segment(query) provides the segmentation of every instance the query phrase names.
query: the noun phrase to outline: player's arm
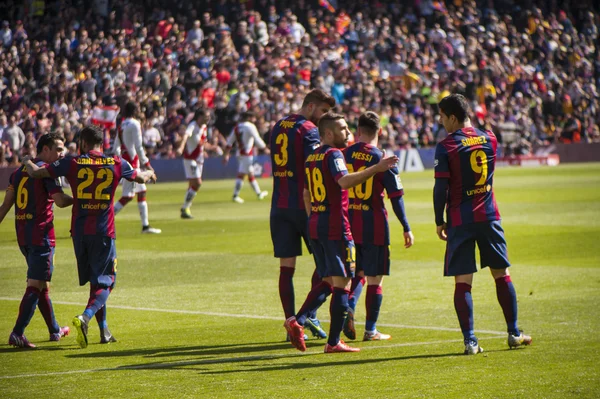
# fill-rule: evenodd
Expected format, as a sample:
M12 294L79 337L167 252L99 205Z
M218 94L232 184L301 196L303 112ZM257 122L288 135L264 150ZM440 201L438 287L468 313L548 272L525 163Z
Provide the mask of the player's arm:
M236 132L232 131L227 138L226 143L226 147L224 148L223 157L223 163L226 164L228 163L230 157L230 153L232 148L235 141L235 133Z
M259 149L264 150L265 155L266 154L270 154L270 152L266 145L266 144L260 135L255 125L251 123L250 127L251 129L251 133L254 139L256 145Z
M59 208L65 208L72 205L73 203L73 198L70 196L62 192L58 192L60 193L56 193L51 196L55 203Z
M398 163L398 156L392 156L385 158L381 159L380 162L361 171L346 174L337 180L338 184L344 189L347 189L361 184L365 182L377 173L384 172L393 167Z
M38 179L43 178L48 178L52 177L50 173L47 168L38 166L32 162L31 157L25 156L23 159L23 165L26 166L26 171L28 175L32 178Z
M149 169L137 173L136 175L132 180L138 183L143 184L149 181L153 183L157 182L157 177L153 169Z
M113 148L113 153L118 156L121 157L122 153L121 148L121 143L120 136L121 135L117 134L114 141Z
M143 143L141 127L136 122L135 128L134 141L134 145L141 164L147 169L152 170L148 157L146 155Z
M14 187L10 184L8 188L7 188L5 196L2 205L0 205L0 222L1 224L5 217L12 207L15 201L15 196Z
M404 192L403 186L399 175L399 171L397 167L394 167L383 173L382 181L395 214L403 227L404 234L405 248L411 247L414 243L414 237L407 219L403 198Z
M311 213L311 201L310 192L309 190L305 188L303 192L303 199L305 207L306 212L309 217Z
M446 241L447 239L447 226L444 220L444 210L446 206L447 198L447 194L449 187L450 169L449 171L448 152L440 142L436 147L434 168L435 174L435 182L433 192L433 200L437 235L441 240Z
M177 156L181 156L183 153L186 143L187 145L187 141L191 136L191 131L193 131L193 127L188 126L186 130L186 132L179 145L176 151Z

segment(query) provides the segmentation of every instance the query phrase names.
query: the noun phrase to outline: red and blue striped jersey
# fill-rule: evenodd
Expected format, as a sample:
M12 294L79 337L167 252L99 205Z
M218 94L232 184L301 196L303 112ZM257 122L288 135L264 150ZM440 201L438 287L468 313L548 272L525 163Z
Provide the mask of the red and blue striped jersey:
M54 202L52 195L64 192L54 179L36 179L30 178L26 171L26 167L23 166L13 172L9 179L9 186L7 190L13 190L15 193L15 223L17 239L19 246L55 246L55 239L53 207ZM32 160L37 166L42 167L48 165L39 159Z
M304 163L306 159L320 144L320 139L317 127L312 122L300 115L292 114L278 121L271 132L270 139L271 158L273 181L272 207L304 210L303 191L305 186Z
M52 177L65 176L69 182L73 192L73 198L71 232L71 236L94 235L104 236L115 238L114 211L113 201L115 192L122 177L128 180L134 179L137 173L128 162L117 156L113 157L105 156L102 152L92 151L77 157L68 157L51 164L47 168Z
M398 197L404 194L399 174L398 168L394 167L388 171L379 173L370 178L364 183L348 190L349 194L349 214L352 232L355 243L359 244L390 245L388 214L384 204L384 188L389 198ZM349 172L358 172L376 164L384 157L383 152L376 147L365 143L359 142L343 150Z
M310 192L311 198L311 211L308 224L310 238L321 240L339 240L345 238L352 241L352 237L348 214L348 191L343 189L337 182L340 178L348 173L342 152L338 149L325 145L316 149L314 153L308 156L305 165L306 186Z
M491 131L484 131L472 128L463 128L449 135L437 145L435 156L435 178L445 178L449 179L449 185L446 208L448 226L452 227L472 223L500 220L500 215L493 191L493 180L497 147L497 138Z

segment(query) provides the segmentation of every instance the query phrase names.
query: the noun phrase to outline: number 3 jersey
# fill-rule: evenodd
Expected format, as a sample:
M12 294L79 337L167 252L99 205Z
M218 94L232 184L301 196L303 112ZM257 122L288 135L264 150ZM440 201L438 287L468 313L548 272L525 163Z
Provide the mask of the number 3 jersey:
M472 128L463 128L449 135L437 145L435 155L435 178L444 178L449 179L449 187L446 210L447 214L447 225L451 227L478 222L494 221L500 219L500 215L493 192L493 179L497 146L497 139L491 131L484 131Z
M385 172L379 173L369 179L364 183L348 190L349 194L349 214L353 238L356 244L372 244L381 246L390 244L388 216L384 203L384 188L389 198L398 197L404 195L398 169L395 167ZM358 172L376 164L384 157L383 152L376 147L366 143L359 142L343 150L349 172Z
M304 163L306 159L320 144L320 139L317 127L309 120L297 114L292 114L278 121L272 129L270 137L271 161L272 166L273 184L272 207L275 208L304 210L303 191L305 186Z
M53 178L61 176L66 177L73 191L74 202L72 208L71 236L92 235L105 236L115 238L114 214L113 200L115 191L122 177L130 181L135 178L137 173L128 162L118 157L109 157L96 150L76 157L66 157L46 167Z
M51 196L58 193L64 192L54 179L36 179L30 178L26 171L24 165L15 171L9 178L9 186L6 191L15 191L15 223L18 245L21 246L55 246L55 233L53 223L53 207L54 201ZM32 161L39 167L48 165L37 158Z
M311 210L308 225L310 239L325 240L353 240L348 215L348 191L343 189L337 182L340 178L348 173L342 152L338 149L327 145L323 145L315 150L315 152L307 157L305 165L306 186L310 193L311 199Z

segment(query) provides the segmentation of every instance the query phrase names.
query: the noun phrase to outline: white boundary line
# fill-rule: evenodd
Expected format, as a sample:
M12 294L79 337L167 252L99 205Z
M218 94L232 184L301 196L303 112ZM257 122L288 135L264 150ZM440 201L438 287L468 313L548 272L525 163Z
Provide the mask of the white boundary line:
M178 309L164 309L158 308L136 307L124 305L112 305L111 303L110 308L127 310L142 311L151 311L165 313L202 315L207 316L226 317L256 319L281 321L282 317L242 314L234 314L218 312L199 311ZM453 328L433 326L421 326L385 323L378 323L379 326L385 327L411 329L416 329L438 331L461 332L460 328ZM499 331L487 330L475 330L478 333L497 335L505 335L508 333ZM85 306L85 304L75 302L59 301L52 301L54 304L80 306ZM21 301L21 298L4 297L0 297L0 301ZM356 322L357 325L364 325L364 322ZM326 318L320 321L329 322Z
M212 358L195 360L185 360L181 361L131 365L129 366L120 366L111 368L91 369L31 374L20 374L8 376L0 376L0 380L23 378L42 377L99 372L124 371L131 370L148 370L190 366L204 364L215 364L227 362L242 362L283 358L291 356L311 356L324 354L320 349L319 351L299 352L295 351L290 353L270 355L221 358L216 359ZM424 342L415 342L363 347L360 350L371 350L384 348L388 348L437 345L449 343L462 343L463 339L454 339L452 340L444 340ZM505 338L504 334L501 336L487 337L478 339L480 340ZM464 356L460 353L456 353L456 356ZM251 372L254 370L245 370Z

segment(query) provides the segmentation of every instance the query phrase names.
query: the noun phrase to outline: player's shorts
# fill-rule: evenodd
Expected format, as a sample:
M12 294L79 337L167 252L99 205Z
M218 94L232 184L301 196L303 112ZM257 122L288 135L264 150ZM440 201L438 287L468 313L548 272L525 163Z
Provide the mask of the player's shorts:
M28 279L44 281L51 281L54 264L53 266L55 248L50 246L33 246L28 245L24 246L20 246L20 250L25 257L28 266L27 275Z
M304 210L294 209L284 209L273 207L270 214L270 228L272 241L274 249L274 256L277 258L286 258L300 256L302 255L302 241L303 239L310 253L312 252L310 246L307 229L307 222L308 216Z
M388 245L360 244L356 244L356 270L364 272L365 276L373 277L381 275L390 275L390 253Z
M355 246L353 240L316 240L311 238L310 241L317 268L317 272L321 278L336 276L351 278L355 276Z
M81 237L73 237L73 241L79 276L79 285L85 285L88 281L92 284L105 288L113 288L116 280L117 265L115 240L109 237L103 236L83 236Z
M203 165L203 161L188 159L183 160L185 175L186 179L199 179L202 177Z
M491 222L481 222L453 227L448 227L447 232L448 236L447 243L444 270L444 276L454 276L467 274L471 274L477 272L475 253L476 242L480 252L480 262L482 268L489 266L493 269L503 269L510 266L507 250L507 246L503 230L499 221L493 221Z
M253 172L253 167L252 169L253 161L253 156L250 156L240 155L237 157L238 163L238 173L241 174L248 174Z
M122 196L124 197L133 198L135 194L142 192L146 192L147 190L146 185L123 179L122 188ZM140 169L135 169L137 173L140 173Z

